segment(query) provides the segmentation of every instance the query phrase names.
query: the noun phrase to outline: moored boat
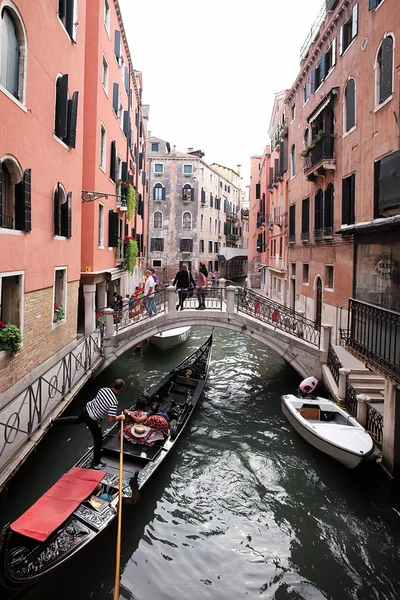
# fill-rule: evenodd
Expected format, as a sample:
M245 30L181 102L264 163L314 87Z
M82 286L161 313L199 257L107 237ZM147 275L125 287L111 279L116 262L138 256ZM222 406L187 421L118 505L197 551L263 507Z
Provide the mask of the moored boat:
M312 398L299 398L292 394L282 396L282 411L294 429L308 442L313 446L331 457L350 469L357 467L360 463L370 458L374 450L374 443L367 431L351 416L332 401L320 397Z
M150 342L157 347L162 350L167 350L177 346L185 342L188 338L190 334L191 326L187 326L171 329L166 331L155 335L150 338Z
M17 590L34 585L58 566L68 560L101 533L117 517L118 505L120 426L117 422L106 432L103 439L102 461L106 464L102 471L90 469L94 450L89 450L68 473L64 475L39 500L14 522L5 526L0 537L0 580L6 588ZM183 432L200 398L206 383L212 351L212 334L206 342L148 391L146 398L148 407L156 399L160 405L160 413L167 413L170 419L168 435L154 436L157 441L150 442L152 431L146 432L145 440L141 434L137 438L124 435L123 450L123 500L129 503L134 495L150 480L172 450ZM129 423L124 423L124 429L130 427Z

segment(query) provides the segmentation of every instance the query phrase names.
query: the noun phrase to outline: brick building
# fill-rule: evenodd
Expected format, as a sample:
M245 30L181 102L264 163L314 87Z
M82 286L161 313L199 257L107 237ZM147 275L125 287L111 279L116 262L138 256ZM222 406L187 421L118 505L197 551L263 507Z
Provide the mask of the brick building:
M238 243L240 231L237 216L240 208L239 175L230 169L218 165L210 166L203 160L204 152L190 148L184 153L171 149L169 143L157 137L148 137L149 214L148 221L148 264L154 268L161 279L167 281L174 277L178 269L184 264L194 273L198 271L199 261L204 261L209 271L220 269L219 260L220 251L226 247L235 247Z
M5 400L4 392L29 375L33 378L39 367L76 339L77 325L78 291L80 275L81 204L83 139L84 74L86 2L33 3L20 0L1 0L0 5L1 28L0 101L2 132L0 138L0 321L18 326L22 334L22 349L16 354L0 350L0 392ZM42 35L44 20L46 24L46 35Z

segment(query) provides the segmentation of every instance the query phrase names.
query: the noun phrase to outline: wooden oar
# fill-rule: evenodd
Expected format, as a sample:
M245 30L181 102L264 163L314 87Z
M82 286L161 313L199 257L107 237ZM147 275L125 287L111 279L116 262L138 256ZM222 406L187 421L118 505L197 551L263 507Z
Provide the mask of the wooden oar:
M115 583L114 588L114 600L119 600L120 576L120 564L121 542L122 513L122 495L123 473L123 429L124 421L121 419L120 446L119 476L119 492L118 515L118 528L117 532L116 555Z

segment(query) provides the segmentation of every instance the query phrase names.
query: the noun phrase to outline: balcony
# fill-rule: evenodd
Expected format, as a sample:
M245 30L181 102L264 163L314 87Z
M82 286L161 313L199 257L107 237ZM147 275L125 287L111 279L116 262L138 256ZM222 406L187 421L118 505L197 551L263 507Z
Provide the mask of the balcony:
M242 219L243 218L249 217L249 209L242 209L241 212Z
M256 224L257 228L261 228L265 222L266 218L266 216L264 212L258 212L257 215L257 219Z
M235 234L228 233L226 236L227 241L235 241L235 242L239 240L239 235Z
M360 359L365 361L367 366L382 373L396 383L400 384L400 313L354 299L349 299L349 331L347 341L347 345Z
M336 166L335 151L335 137L322 134L312 141L311 147L306 152L304 159L304 165L303 170L308 180L313 181L319 176L324 176L326 170L335 170Z
M321 240L322 238L322 229L316 229L318 230L314 230L313 235L314 240Z
M232 212L228 212L226 215L227 220L233 221L237 221L238 219L238 215Z
M334 237L333 227L326 227L322 229L322 237L325 239L329 239Z
M296 238L295 234L289 234L289 244L294 244L296 242Z

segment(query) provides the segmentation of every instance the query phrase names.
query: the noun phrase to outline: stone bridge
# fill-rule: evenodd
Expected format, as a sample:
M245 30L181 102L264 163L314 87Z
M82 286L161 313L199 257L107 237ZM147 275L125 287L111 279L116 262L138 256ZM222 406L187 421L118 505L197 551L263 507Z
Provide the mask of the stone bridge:
M124 299L124 304L121 310L105 309L104 353L105 359L96 374L104 369L126 351L147 338L173 328L185 326L204 326L219 327L244 334L268 346L277 352L303 377L311 375L321 378L322 364L326 364L331 330L331 325L322 325L322 334L315 328L314 323L289 308L274 302L249 290L233 286L225 287L225 280L220 280L218 287L208 289L205 298L206 310L195 310L198 304L195 290L192 297L186 297L184 311L177 311L177 294L175 288L171 286L155 294L157 312L155 316L149 317L141 301L129 304L129 299Z

